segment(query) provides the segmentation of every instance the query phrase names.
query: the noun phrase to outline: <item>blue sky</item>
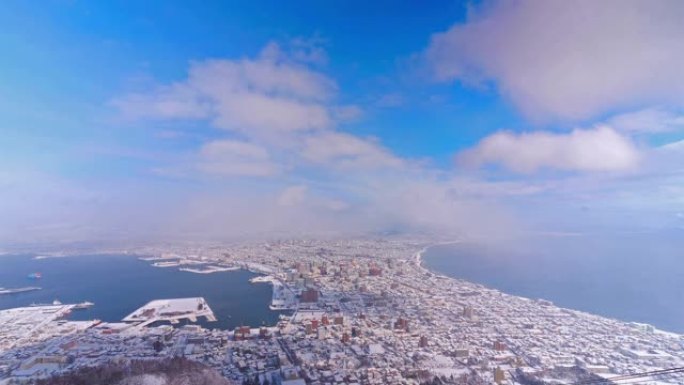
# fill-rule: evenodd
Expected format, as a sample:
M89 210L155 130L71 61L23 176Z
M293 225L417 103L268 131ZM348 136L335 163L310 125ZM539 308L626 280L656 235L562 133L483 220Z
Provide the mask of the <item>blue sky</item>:
M681 177L684 81L682 5L675 1L603 3L580 2L574 7L554 2L293 2L110 2L48 1L40 5L9 0L0 11L0 60L0 175L3 242L21 242L27 239L82 240L136 236L152 239L182 236L217 238L249 235L371 232L397 228L459 235L510 234L520 231L593 231L597 228L625 230L625 218L642 218L628 230L679 226L684 204Z

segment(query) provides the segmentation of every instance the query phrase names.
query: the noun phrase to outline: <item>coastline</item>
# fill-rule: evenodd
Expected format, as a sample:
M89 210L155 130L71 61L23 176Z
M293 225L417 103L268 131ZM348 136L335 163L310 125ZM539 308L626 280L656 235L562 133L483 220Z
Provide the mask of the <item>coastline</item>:
M598 314L576 309L563 307L556 304L550 300L540 298L536 299L519 295L513 294L494 288L482 283L454 277L446 275L440 272L434 271L423 265L423 254L433 247L438 246L463 243L462 239L457 241L441 242L428 245L419 251L414 257L414 263L419 270L425 273L431 274L441 279L447 279L466 282L480 286L489 290L494 290L506 295L532 301L543 300L549 301L555 308L578 313L595 317L599 317L621 323L631 327L640 326L644 326L652 328L654 333L665 334L679 338L684 338L684 333L681 333L660 329L654 325L648 323L635 321L626 320Z
M417 267L424 272L430 273L434 275L442 278L446 278L455 279L455 278L443 275L443 274L433 271L424 266L423 265L423 254L429 249L436 246L441 246L445 245L458 244L464 242L461 240L456 240L454 241L449 241L436 243L426 246L417 253L414 257L415 261L414 261Z
M261 275L259 281L270 283L272 287L271 300L268 306L271 311L289 311L296 310L295 301L291 300L292 290L275 276L276 272L270 266L242 260L235 263L234 267L226 268L227 272L236 269L241 269ZM436 246L455 245L467 242L467 240L460 239L427 244L407 260L416 266L418 271L429 274L438 278L466 282L486 289L500 292L508 296L523 298L527 300L535 301L545 297L515 294L478 281L448 275L430 268L426 265L424 260L427 252ZM675 336L684 337L684 333L660 328L648 322L632 320L585 310L580 310L575 307L565 307L552 302L554 307L570 311L613 320L632 327L642 326L652 328L654 332L663 333ZM209 271L188 271L196 269L189 268L185 271L197 274L209 274ZM99 253L92 256L111 255L104 253ZM134 254L126 254L120 256L130 256ZM67 256L61 256L53 258L61 258ZM153 263L148 264L153 267ZM153 262L152 260L146 262Z

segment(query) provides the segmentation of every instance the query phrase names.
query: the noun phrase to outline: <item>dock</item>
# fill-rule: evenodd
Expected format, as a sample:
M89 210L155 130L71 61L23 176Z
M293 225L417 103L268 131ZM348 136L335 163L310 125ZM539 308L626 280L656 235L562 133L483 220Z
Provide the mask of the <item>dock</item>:
M164 299L151 301L124 318L122 322L140 323L136 326L143 327L156 322L168 322L175 324L182 320L189 320L195 323L199 317L205 317L206 320L212 322L217 320L212 310L203 297L195 297L193 298Z

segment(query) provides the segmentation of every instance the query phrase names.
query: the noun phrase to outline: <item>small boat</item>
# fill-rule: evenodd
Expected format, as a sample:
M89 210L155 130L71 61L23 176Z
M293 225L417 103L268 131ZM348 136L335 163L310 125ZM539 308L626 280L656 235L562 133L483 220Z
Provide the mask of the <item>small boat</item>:
M27 278L32 279L38 279L42 278L42 274L40 272L36 272L28 275Z
M77 304L73 307L75 311L76 310L80 310L87 309L93 306L95 304L92 302L87 301Z

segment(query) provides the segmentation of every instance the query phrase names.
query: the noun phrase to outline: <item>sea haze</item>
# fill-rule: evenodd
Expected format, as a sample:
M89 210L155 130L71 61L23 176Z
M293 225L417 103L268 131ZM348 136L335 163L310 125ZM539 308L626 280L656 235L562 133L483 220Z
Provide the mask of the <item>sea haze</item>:
M541 298L553 301L558 306L580 310L622 320L648 323L667 331L684 333L684 239L679 232L598 236L581 235L532 237L519 240L495 243L487 242L478 242L433 246L424 253L424 265L431 270L453 277L479 283L508 293L531 298Z
M29 256L0 256L0 287L13 288L39 285L43 290L0 296L0 309L25 306L35 303L52 303L55 299L65 303L90 301L96 304L88 310L74 311L70 318L76 320L98 319L115 323L146 303L155 299L189 297L204 297L218 318L217 322L197 322L207 327L227 329L243 324L258 326L262 324L272 325L277 322L279 313L268 309L271 300L272 290L269 284L250 284L249 279L257 275L243 270L207 274L198 274L179 271L176 267L162 268L151 267L150 263L131 256L106 256L99 255L43 259L37 260ZM42 272L42 279L30 280L27 275L34 272Z

